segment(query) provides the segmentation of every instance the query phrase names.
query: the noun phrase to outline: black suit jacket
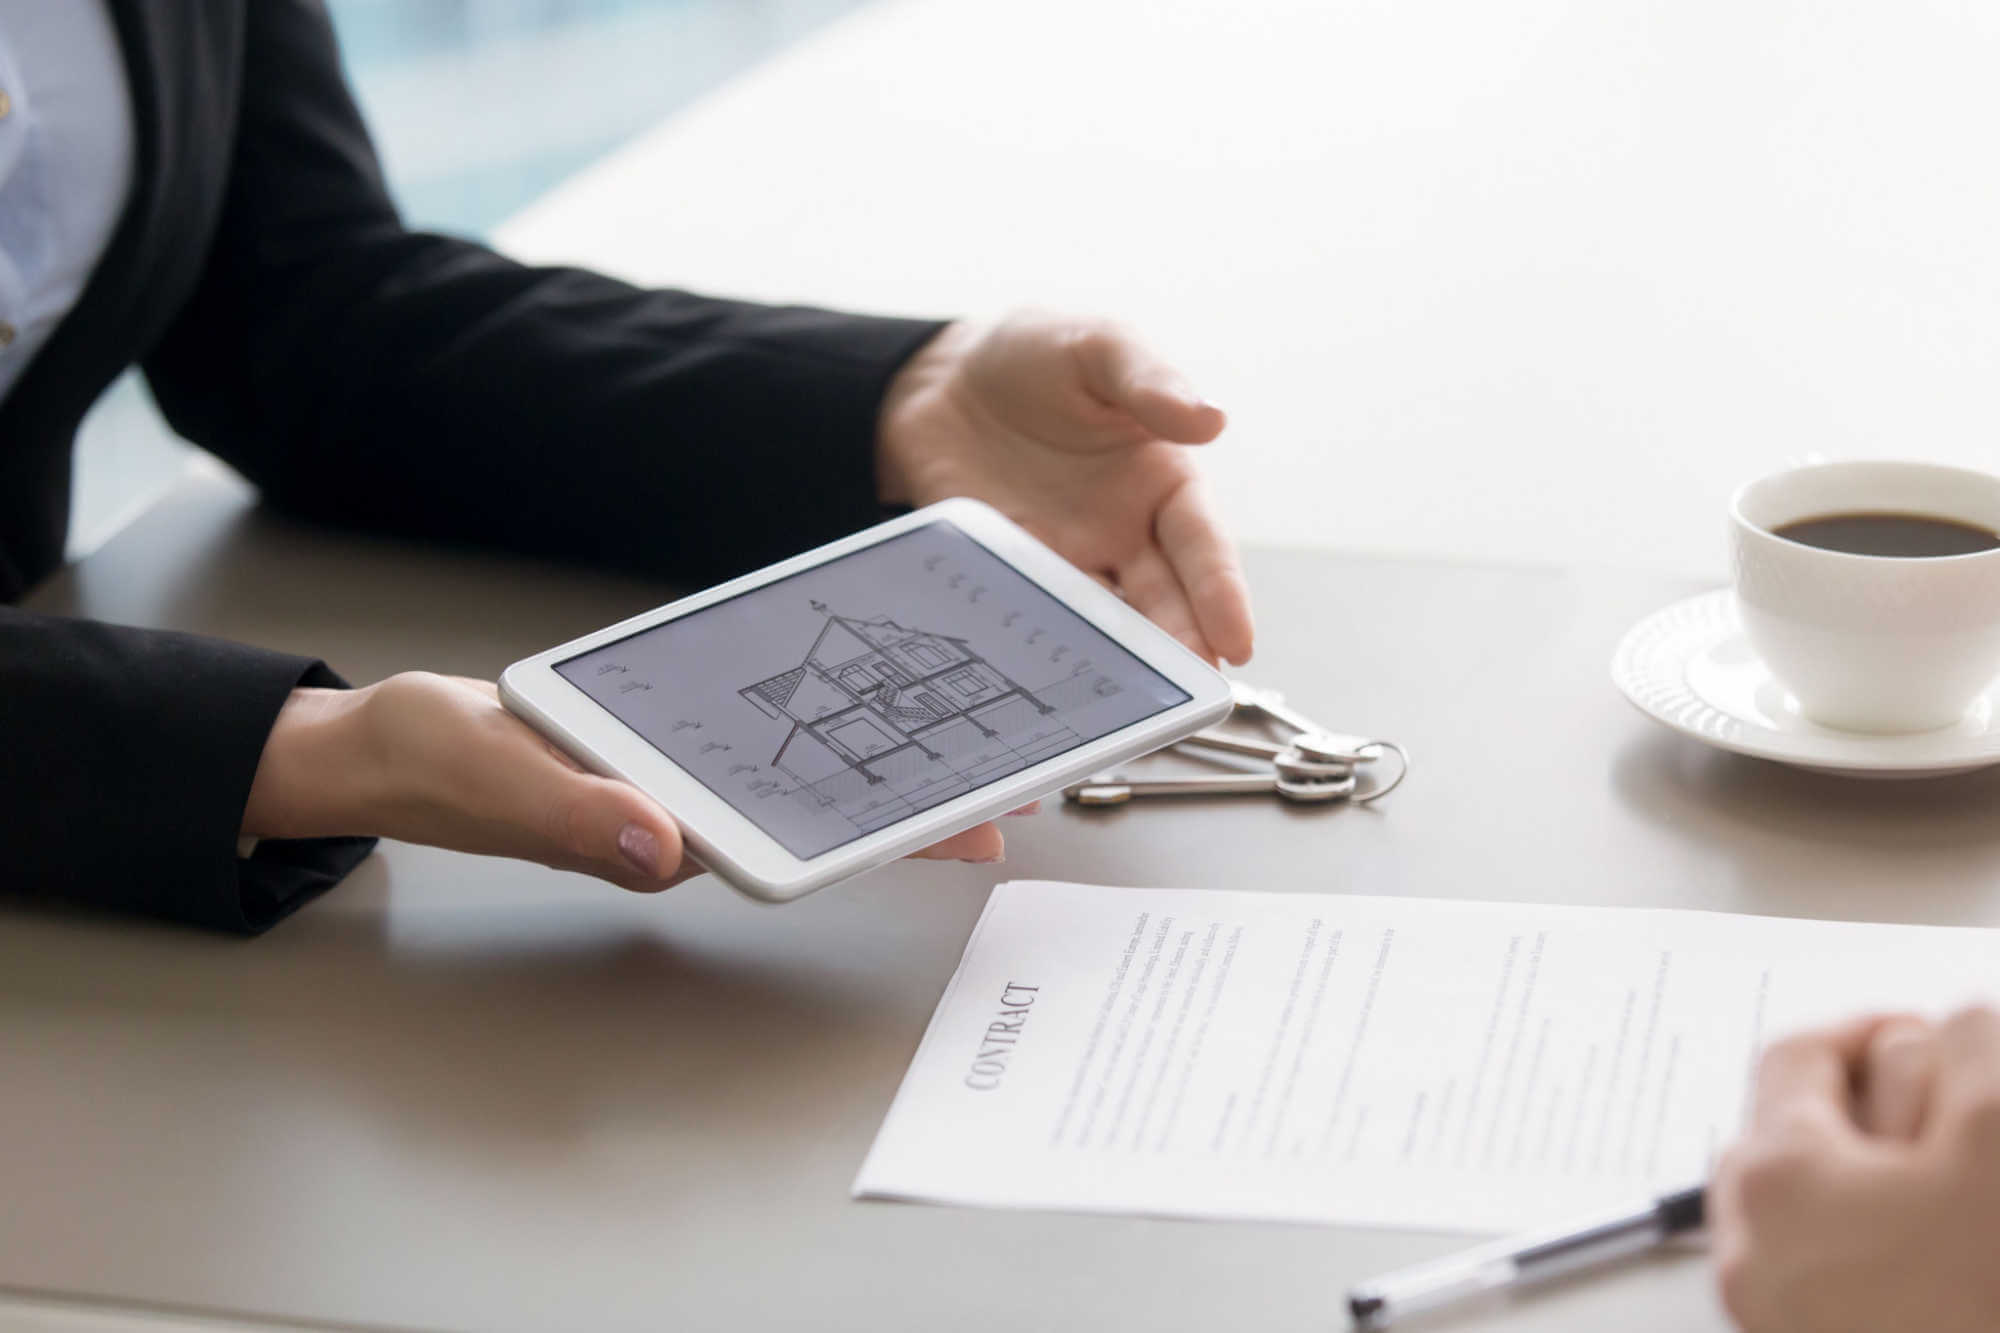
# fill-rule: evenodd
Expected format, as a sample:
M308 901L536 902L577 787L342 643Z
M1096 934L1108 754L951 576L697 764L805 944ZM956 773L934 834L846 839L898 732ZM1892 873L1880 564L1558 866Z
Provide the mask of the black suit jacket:
M133 189L111 243L80 300L0 407L0 602L10 602L60 563L68 505L71 447L80 416L116 375L136 360L173 427L244 472L273 504L318 520L607 562L688 579L717 579L877 519L872 461L876 414L888 378L938 326L643 291L582 271L522 267L470 242L406 230L390 202L318 0L110 0L131 86L137 147ZM370 847L366 839L263 843L248 860L234 851L246 794L276 709L295 685L337 681L321 663L214 640L26 614L0 605L0 884L236 930L261 930L346 872Z

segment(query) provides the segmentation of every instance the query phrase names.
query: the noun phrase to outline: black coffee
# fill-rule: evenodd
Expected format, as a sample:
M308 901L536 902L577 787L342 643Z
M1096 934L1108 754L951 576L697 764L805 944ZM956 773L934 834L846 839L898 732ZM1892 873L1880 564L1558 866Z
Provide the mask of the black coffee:
M1927 515L1887 512L1851 512L1830 514L1796 521L1773 529L1774 535L1817 548L1859 555L1916 558L1955 556L2000 549L2000 534L1983 527Z

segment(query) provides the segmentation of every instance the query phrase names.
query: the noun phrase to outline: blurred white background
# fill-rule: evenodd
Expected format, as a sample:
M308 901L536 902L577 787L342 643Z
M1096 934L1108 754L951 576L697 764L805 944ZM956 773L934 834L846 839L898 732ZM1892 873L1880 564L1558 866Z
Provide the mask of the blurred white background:
M1210 469L1226 512L1249 541L1505 561L1599 563L1722 576L1722 510L1736 481L1811 453L2000 461L2000 175L1992 165L2000 112L2000 9L1950 0L1856 3L1651 0L1016 0L1005 7L902 0L871 6L743 78L533 207L501 237L524 256L586 258L641 279L895 309L984 313L1021 300L1121 314L1158 339L1234 417Z
M1025 302L1119 315L1173 354L1234 419L1208 468L1228 517L1254 542L1518 562L1595 563L1722 575L1721 509L1735 481L1803 456L1911 456L2000 464L2000 176L1991 165L2000 109L2000 9L1960 2L1730 4L1717 0L897 0L684 1L335 0L358 80L401 194L417 220L481 231L525 203L497 238L522 257L594 263L640 281L897 312L980 315ZM114 402L95 421L80 503L89 508L120 425Z

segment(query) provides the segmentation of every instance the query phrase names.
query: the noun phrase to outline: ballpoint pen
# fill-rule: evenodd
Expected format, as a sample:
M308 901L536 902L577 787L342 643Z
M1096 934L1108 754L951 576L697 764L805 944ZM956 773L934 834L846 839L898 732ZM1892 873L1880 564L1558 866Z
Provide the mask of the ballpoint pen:
M1351 1289L1347 1300L1354 1328L1362 1333L1389 1328L1398 1318L1508 1287L1522 1286L1654 1247L1670 1237L1701 1227L1704 1219L1704 1188L1697 1186L1563 1226L1501 1240L1390 1273Z

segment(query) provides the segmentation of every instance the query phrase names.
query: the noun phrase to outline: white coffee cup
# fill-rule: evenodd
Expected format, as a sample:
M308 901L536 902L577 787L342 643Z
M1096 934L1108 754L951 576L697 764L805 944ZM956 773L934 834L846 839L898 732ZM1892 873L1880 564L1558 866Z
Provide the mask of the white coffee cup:
M1731 502L1732 548L1739 616L1750 644L1813 722L1850 731L1884 733L1925 731L1954 724L2000 672L2000 549L1953 556L1915 558L1853 554L1822 549L1774 535L1773 530L1808 519L1846 513L1890 513L1943 519L2000 532L2000 477L1943 465L1885 461L1820 463L1779 472L1742 486Z

